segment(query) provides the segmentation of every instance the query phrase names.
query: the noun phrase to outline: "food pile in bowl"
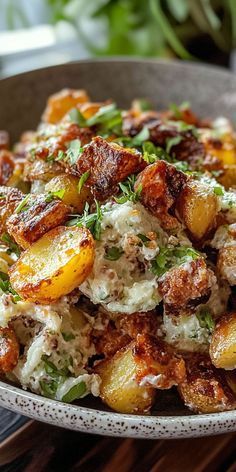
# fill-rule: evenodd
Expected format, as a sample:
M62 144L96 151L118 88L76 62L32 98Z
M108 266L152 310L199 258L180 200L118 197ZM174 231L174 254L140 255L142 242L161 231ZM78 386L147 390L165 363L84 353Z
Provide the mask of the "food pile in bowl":
M110 100L104 103L92 102L86 91L66 89L50 97L37 130L25 132L10 152L7 132L0 131L0 370L2 377L38 394L66 402L72 402L89 394L100 397L105 404L117 412L148 414L154 405L158 411L158 394L160 390L176 388L185 405L195 412L208 413L236 409L236 226L236 138L232 125L226 118L202 119L192 112L188 103L172 105L166 110L155 111L146 100L134 100L129 110L121 110Z

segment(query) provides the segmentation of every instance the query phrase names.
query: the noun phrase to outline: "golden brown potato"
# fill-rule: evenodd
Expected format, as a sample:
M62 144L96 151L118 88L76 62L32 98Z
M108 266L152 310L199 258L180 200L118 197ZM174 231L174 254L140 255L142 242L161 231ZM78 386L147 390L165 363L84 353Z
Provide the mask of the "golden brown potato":
M12 153L6 150L0 150L0 185L6 185L8 182L13 173L15 164L14 165L14 161Z
M236 312L232 312L234 313L229 313L220 318L215 328L211 339L210 348L210 356L213 364L218 368L222 368L230 370L236 368Z
M85 228L59 226L45 234L44 236L30 246L10 269L9 273L12 286L24 299L38 303L46 304L54 302L60 297L69 293L83 282L91 271L94 259L94 241L90 232Z
M117 184L128 177L131 173L139 172L145 165L140 152L134 149L124 148L116 143L108 142L104 139L98 136L91 141L92 142L85 147L77 162L77 169L80 175L81 175L89 171L90 174L86 184L93 189L92 190L96 198L102 200L116 192Z
M98 112L100 108L107 104L103 103L89 102L81 105L79 107L80 112L81 112L85 119L89 119L90 118Z
M46 185L45 190L53 192L63 190L64 194L62 197L62 201L67 205L74 207L78 213L82 213L86 202L91 202L91 191L85 184L79 193L78 184L80 179L74 176L66 174L61 174L54 178Z
M224 165L222 171L222 172L218 178L217 179L227 190L232 187L232 188L236 187L236 164L231 164L233 165Z
M50 163L45 161L41 159L38 159L31 162L30 161L26 161L24 167L24 172L23 176L25 181L27 181L32 182L36 180L40 180L44 182L48 182L53 178L63 172L63 168L60 164L59 162L54 162Z
M20 202L24 199L24 194L19 190L15 188L12 188L4 186L0 186L0 234L6 232L6 222Z
M50 96L47 102L47 105L42 117L42 120L47 123L58 123L64 116L67 112L78 105L89 101L89 98L85 90L62 89L61 91Z
M142 204L152 213L157 217L158 217L163 227L166 229L176 228L179 224L177 220L173 215L173 208L177 198L184 185L186 185L187 177L183 172L177 170L174 166L169 164L161 160L151 165L148 165L138 176L135 186L136 191L141 185L142 191L140 197Z
M34 195L30 196L25 206L21 211L13 213L6 221L6 227L9 234L17 243L21 247L25 249L47 232L52 229L65 222L70 210L61 200L52 198L52 199L47 195L40 194L36 196Z
M217 158L222 164L227 165L232 165L236 164L236 152L235 145L233 137L233 135L229 134L224 135L221 139L208 139L204 144L206 150L208 154L212 156L213 158Z
M217 197L214 193L213 189L207 186L193 180L189 180L178 198L177 206L177 210L182 220L190 234L194 240L200 240L206 237L210 229L214 227L216 218L218 211L218 202Z
M236 245L232 245L232 246L223 247L223 248L219 250L219 252L217 262L217 269L221 278L227 280L230 285L236 285Z
M226 380L223 371L217 369L212 365L210 360L207 356L195 354L186 360L187 377L185 381L178 386L178 390L186 405L192 410L199 413L211 413L235 409L236 405L236 398Z
M19 344L14 331L9 327L4 328L0 327L0 373L4 373L11 372L18 363L19 355Z
M124 413L148 413L154 401L155 395L155 389L149 386L140 386L135 379L137 372L137 363L133 354L134 343L131 343L123 350L118 351L111 359L108 359L98 364L95 369L95 372L100 375L102 381L100 389L102 400L110 407L116 411Z

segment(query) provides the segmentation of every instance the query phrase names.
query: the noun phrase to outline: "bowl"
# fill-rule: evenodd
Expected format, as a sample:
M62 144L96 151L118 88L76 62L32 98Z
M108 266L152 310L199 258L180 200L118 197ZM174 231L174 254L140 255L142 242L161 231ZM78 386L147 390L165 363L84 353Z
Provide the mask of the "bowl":
M124 59L100 59L102 60L83 61L36 70L0 80L0 128L10 131L12 143L27 129L33 129L37 126L48 96L64 87L85 88L94 100L101 101L111 97L122 107L127 107L133 98L142 97L149 99L158 109L167 107L171 102L179 104L183 101L189 101L194 111L202 117L213 117L222 115L234 120L236 109L236 76L220 68L176 61ZM88 397L77 404L71 405L45 398L21 389L2 381L0 385L0 405L38 420L66 428L84 432L122 437L151 438L171 438L196 437L227 432L236 430L236 411L199 415L190 414L188 410L183 407L174 391L160 392L156 409L149 415L131 415L115 413L111 411L94 398Z

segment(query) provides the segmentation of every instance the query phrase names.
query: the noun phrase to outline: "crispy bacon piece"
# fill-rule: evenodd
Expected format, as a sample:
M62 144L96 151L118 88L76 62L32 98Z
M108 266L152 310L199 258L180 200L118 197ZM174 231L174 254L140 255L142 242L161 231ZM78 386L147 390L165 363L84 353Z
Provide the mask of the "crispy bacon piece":
M4 130L0 130L0 152L1 150L5 150L9 149L9 147L10 141L8 132Z
M174 268L165 273L159 282L159 290L163 298L165 304L175 310L177 310L188 305L201 303L203 297L209 296L214 275L212 271L208 268L204 259L203 258L199 258L187 263Z
M158 327L158 318L157 314L153 310L148 312L138 312L128 315L123 315L119 316L116 320L116 324L118 328L123 333L127 334L131 339L135 339L139 333L146 334L151 334L155 335Z
M0 327L0 373L4 373L11 372L18 363L19 355L19 344L13 329L9 327L4 328Z
M213 366L208 356L204 355L197 355L196 352L193 356L185 359L186 369L187 375L185 381L178 385L178 390L186 405L192 410L199 413L212 413L222 411L235 409L236 405L236 398L226 381L223 370L217 369Z
M0 186L0 234L6 231L6 221L8 217L12 214L17 206L24 197L24 194L19 190L15 188Z
M69 212L70 208L57 198L47 202L47 195L40 194L42 195L32 196L27 203L25 208L21 212L12 214L7 220L6 227L9 234L17 243L21 247L25 249L47 232L65 222Z
M174 207L176 200L187 181L187 176L182 172L178 170L172 165L169 164L164 161L159 161L146 167L139 175L135 185L136 190L141 184L142 188L141 197L141 201L146 208L157 217L158 217L162 225L166 229L170 229L178 226L178 220L173 215Z
M100 137L95 137L90 144L86 146L83 152L80 156L77 162L77 168L80 175L89 170L90 174L86 184L91 187L96 198L103 200L115 192L118 183L126 179L130 174L138 172L144 168L145 164L139 151L132 149L124 148L113 142L108 142L104 139Z
M138 334L133 351L136 360L138 364L138 374L136 375L137 381L141 384L151 385L160 389L168 389L184 381L185 377L185 363L183 359L174 354L170 346L160 339L155 338L148 334Z
M96 354L102 354L106 357L110 357L114 355L118 351L130 343L130 339L129 335L123 333L117 329L114 323L110 321L105 329L101 331L97 331L97 330L93 332L93 339L96 349Z
M85 90L64 89L52 95L48 98L47 105L42 117L42 120L47 123L53 123L51 124L57 123L63 118L68 111L80 104L85 103L89 101L89 97Z
M15 166L13 158L12 153L6 150L0 150L0 185L6 185L9 179L13 173L14 167Z

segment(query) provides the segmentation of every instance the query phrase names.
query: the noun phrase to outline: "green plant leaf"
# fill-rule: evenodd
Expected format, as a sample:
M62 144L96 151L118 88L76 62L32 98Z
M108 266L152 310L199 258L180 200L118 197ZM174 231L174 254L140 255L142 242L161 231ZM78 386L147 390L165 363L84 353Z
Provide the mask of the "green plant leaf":
M76 385L75 385L63 396L62 400L63 402L70 403L74 401L79 398L86 393L87 388L85 382L82 381Z

